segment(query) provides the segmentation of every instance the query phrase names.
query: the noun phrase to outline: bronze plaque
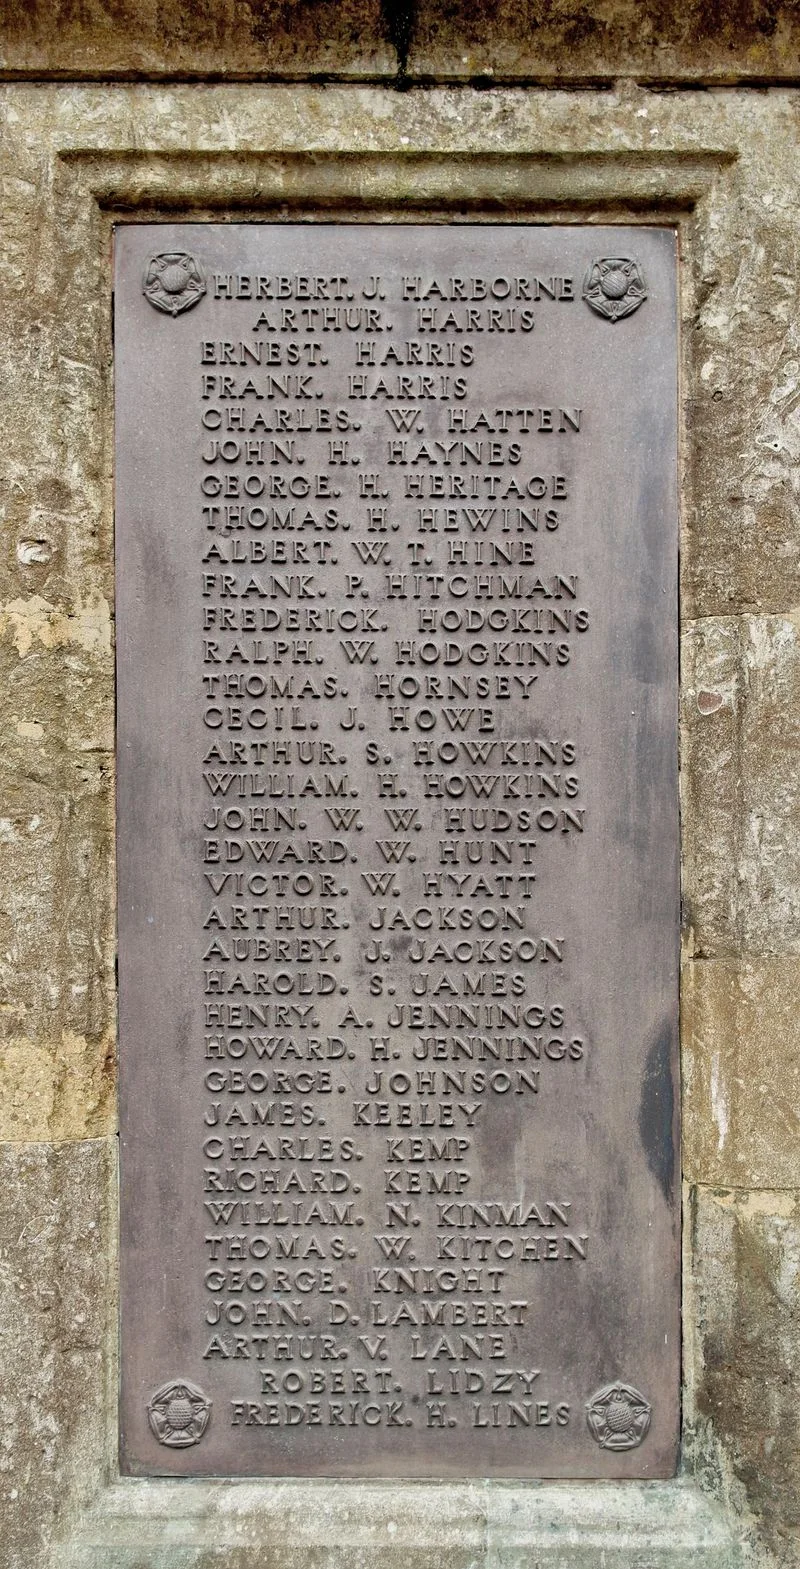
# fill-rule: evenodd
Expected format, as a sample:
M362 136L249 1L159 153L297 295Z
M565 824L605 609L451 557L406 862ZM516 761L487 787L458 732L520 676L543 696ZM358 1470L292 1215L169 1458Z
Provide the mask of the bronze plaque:
M116 234L116 478L120 1039L122 1115L122 1469L134 1474L503 1477L666 1477L675 1469L679 1404L677 582L675 233L664 227L304 224L123 225Z

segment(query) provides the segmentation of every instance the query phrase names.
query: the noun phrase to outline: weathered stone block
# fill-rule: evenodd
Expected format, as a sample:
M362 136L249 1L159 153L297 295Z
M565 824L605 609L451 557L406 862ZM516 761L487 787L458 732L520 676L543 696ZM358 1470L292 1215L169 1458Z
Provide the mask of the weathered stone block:
M744 696L741 719L741 855L742 937L748 951L761 954L800 950L800 777L796 768L800 735L800 622L792 611L784 617L746 618L742 641Z
M71 759L58 756L58 744L33 738L20 737L0 771L4 807L0 825L4 872L0 902L0 930L6 938L0 951L0 1038L21 1034L47 1041L65 1030L97 1038L107 1032L113 1019L113 931L109 926L113 884L111 776L108 757L90 752ZM27 754L15 773L11 771L21 752Z
M708 619L689 626L685 640L684 821L691 826L687 844L686 888L690 951L705 956L720 956L746 952L757 956L800 951L800 782L795 764L800 737L800 637L792 613L782 617Z
M733 617L708 619L688 624L682 644L683 716L681 739L684 928L689 953L702 954L717 948L734 952L739 936L737 923L738 899L737 861L739 810L739 716L742 682L739 621Z
M115 1067L115 1039L111 1036L91 1039L65 1030L57 1040L41 1042L19 1034L0 1044L0 1139L12 1141L87 1139L112 1131L116 1124Z
M243 77L298 76L305 73L366 76L395 70L395 56L387 37L378 0L312 0L299 8L288 0L263 0L232 8L221 0L202 0L188 9L176 0L163 4L133 0L97 0L77 11L71 4L27 4L8 0L0 19L0 68L10 73L86 76L178 75Z
M53 1529L69 1527L71 1509L80 1509L98 1485L106 1453L105 1394L115 1297L109 1227L111 1152L107 1141L51 1145L33 1144L0 1146L0 1360L4 1373L0 1407L0 1559L4 1569L42 1569Z
M688 1359L697 1380L687 1410L690 1429L712 1428L752 1509L763 1522L763 1536L782 1569L800 1562L800 1502L796 1484L800 1461L800 1195L796 1192L751 1192L698 1189L693 1200L691 1238L692 1299L697 1312L693 1334L687 1319Z
M800 1187L800 960L794 957L773 959L696 961L685 966L683 990L683 1061L685 1094L683 1132L685 1173L689 1181L749 1188Z
M614 0L599 4L586 0L567 6L546 5L540 0L497 0L488 6L479 0L427 0L418 7L410 61L412 72L467 77L480 76L540 81L613 78L621 74L654 76L663 80L692 78L728 80L750 76L780 76L794 58L799 46L794 16L766 3L703 6L696 1L682 8L674 2L656 7L636 5L635 0Z

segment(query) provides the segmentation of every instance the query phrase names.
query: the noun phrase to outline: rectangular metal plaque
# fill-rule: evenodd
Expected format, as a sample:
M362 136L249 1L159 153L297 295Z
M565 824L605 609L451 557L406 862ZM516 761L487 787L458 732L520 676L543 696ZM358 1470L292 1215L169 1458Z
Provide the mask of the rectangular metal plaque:
M122 1461L125 1472L188 1475L663 1477L674 1472L678 1429L679 1285L676 1083L678 996L676 253L671 229L480 225L123 225L116 234L116 470L120 1044L122 1099Z

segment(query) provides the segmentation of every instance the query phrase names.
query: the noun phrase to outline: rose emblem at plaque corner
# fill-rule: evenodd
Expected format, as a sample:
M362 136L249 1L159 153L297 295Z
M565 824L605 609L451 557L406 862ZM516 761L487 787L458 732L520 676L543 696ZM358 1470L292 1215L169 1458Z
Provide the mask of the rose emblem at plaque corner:
M166 253L153 256L147 266L143 286L145 296L155 308L174 316L193 307L206 292L206 283L200 268L194 257L186 253Z
M147 1407L149 1425L154 1435L161 1444L171 1447L190 1447L200 1442L207 1428L210 1419L212 1403L199 1387L186 1380L173 1380L163 1385L153 1393Z
M587 1404L587 1421L591 1434L601 1448L617 1451L627 1450L638 1446L646 1435L650 1425L651 1405L638 1390L621 1382L617 1382L606 1386L598 1391Z
M614 323L637 310L647 297L644 276L638 263L630 258L600 258L592 262L585 276L583 286L583 298L593 311Z

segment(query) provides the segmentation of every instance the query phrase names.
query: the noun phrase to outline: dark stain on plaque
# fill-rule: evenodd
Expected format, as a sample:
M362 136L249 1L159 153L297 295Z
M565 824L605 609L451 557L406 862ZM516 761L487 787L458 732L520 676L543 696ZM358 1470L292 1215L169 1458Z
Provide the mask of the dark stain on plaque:
M674 1136L674 1080L673 1076L674 1044L674 1031L671 1024L665 1024L656 1034L647 1053L643 1075L638 1123L640 1136L650 1170L657 1181L667 1203L673 1202L675 1167Z

